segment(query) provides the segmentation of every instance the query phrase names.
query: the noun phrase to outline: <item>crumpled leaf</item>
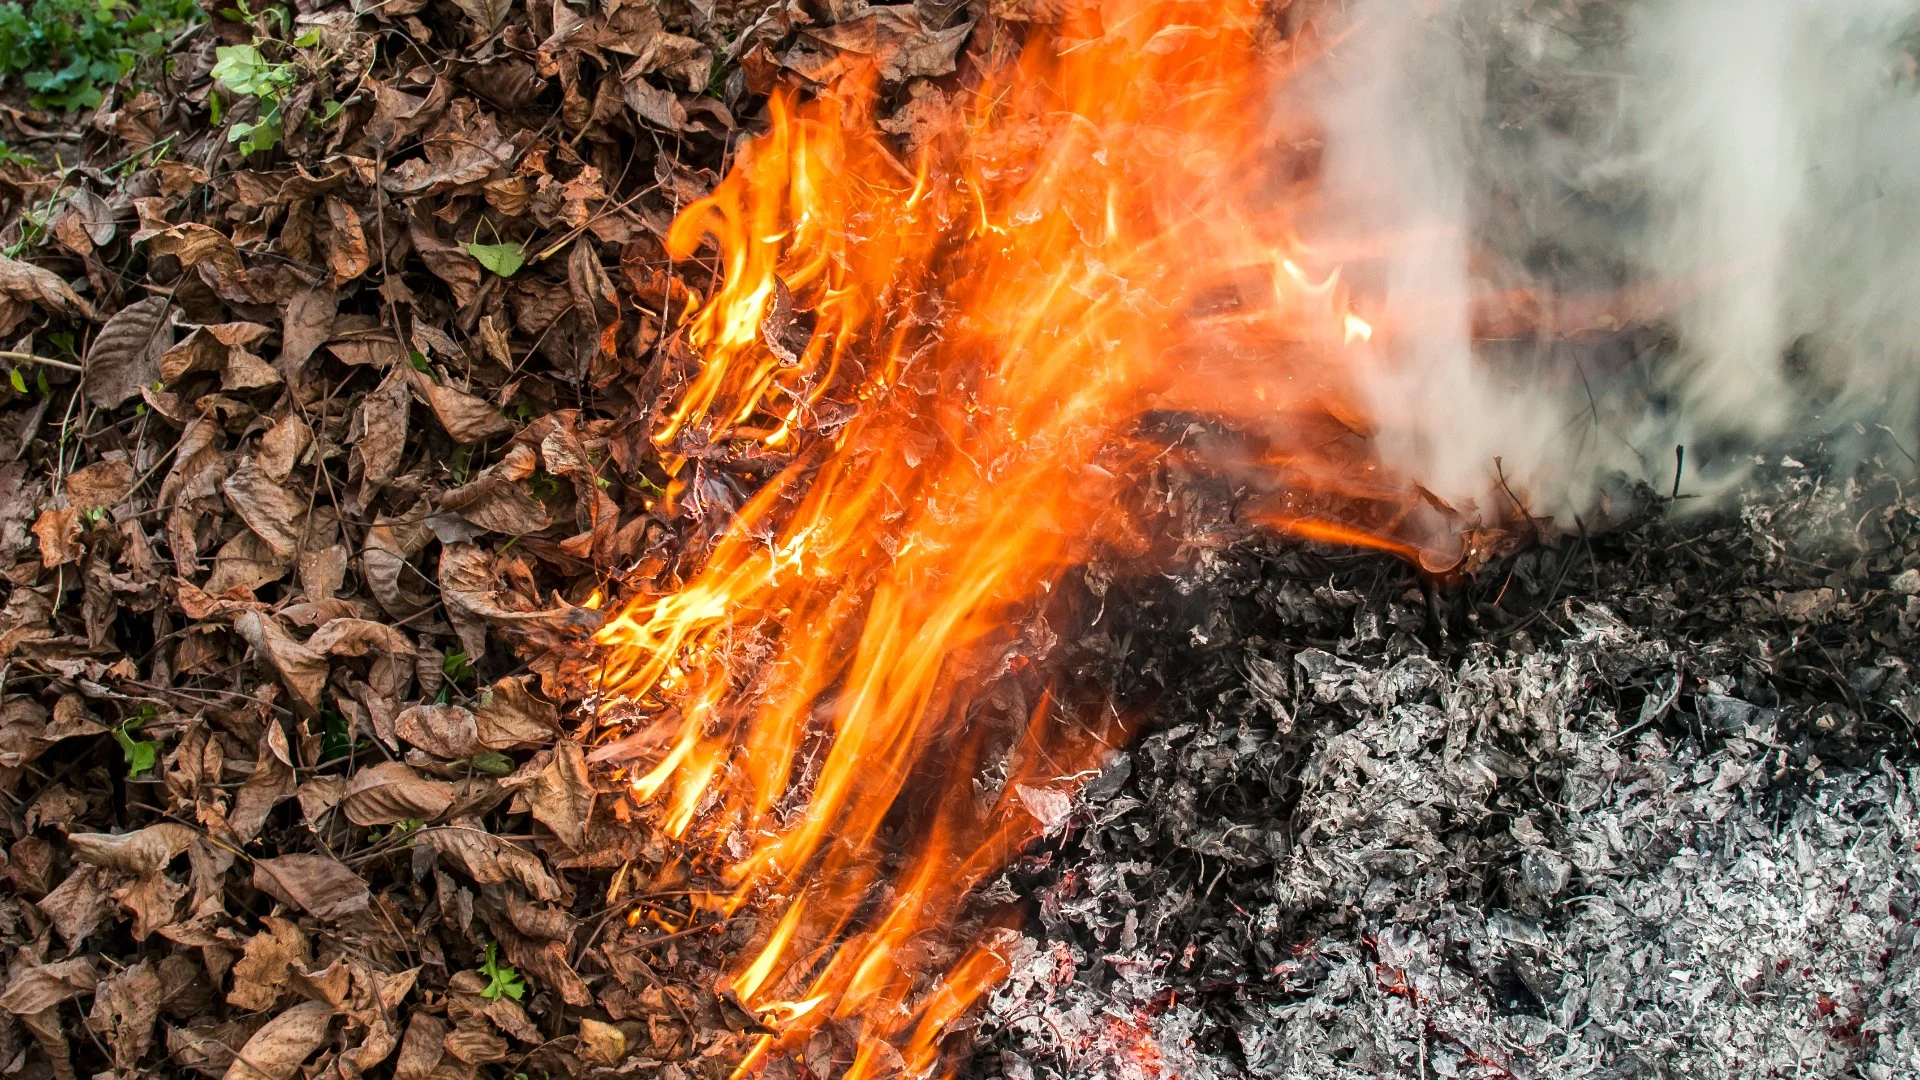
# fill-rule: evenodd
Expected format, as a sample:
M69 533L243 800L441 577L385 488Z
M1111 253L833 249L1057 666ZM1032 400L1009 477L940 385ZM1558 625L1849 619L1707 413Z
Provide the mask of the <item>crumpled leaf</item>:
M372 900L366 881L336 859L318 854L291 854L269 859L256 860L254 864L253 885L285 903L297 906L323 920L335 920L367 909Z
M35 1014L85 993L92 992L99 981L98 973L89 957L81 957L14 971L8 980L4 991L0 993L0 1009L17 1016Z
M426 373L407 368L400 370L408 377L415 392L426 402L448 434L458 443L474 443L513 432L514 426L498 410L482 399L436 382Z
M79 508L115 507L125 500L132 488L135 478L134 468L131 463L124 460L104 460L76 471L67 477L65 485L70 504Z
M257 611L244 611L235 618L234 629L254 649L256 661L275 673L286 687L311 709L318 710L329 671L328 660L296 639L274 618Z
M539 857L491 834L469 819L462 819L447 826L425 831L419 841L434 849L444 859L480 885L518 884L538 900L557 900L564 894L560 884L547 870Z
M172 332L168 325L170 300L162 295L134 301L109 318L96 335L83 360L83 382L87 398L95 407L111 409L139 396L142 389L159 378L159 358L172 346Z
M471 758L479 749L474 713L462 707L451 705L416 705L403 710L395 719L395 730L400 738L432 755L448 760Z
M228 825L243 845L257 836L274 807L292 797L297 785L297 778L284 727L276 721L269 721L258 745L256 764L239 791L228 817Z
M533 697L529 689L530 676L510 676L500 680L485 692L474 712L477 738L481 745L489 749L501 751L548 744L559 727L559 712L555 705Z
M545 767L533 776L526 792L533 818L548 827L563 844L576 852L584 849L594 798L582 748L570 740L562 740L556 744Z
M274 1006L286 992L290 979L290 966L311 963L311 946L307 936L293 921L270 916L263 919L266 929L248 939L241 958L232 968L232 988L225 998L229 1003L248 1011L263 1011Z
M340 801L340 808L350 821L363 827L384 826L403 820L433 821L445 813L455 800L454 784L423 777L403 762L384 762L358 771L348 782Z
M92 305L82 298L58 275L49 270L0 255L0 292L16 300L37 304L56 314L77 315L90 319L94 316Z
M247 457L221 485L228 502L249 528L262 538L285 564L291 565L300 548L307 511L307 503L273 481L252 457Z
M257 1031L236 1054L224 1076L225 1080L291 1080L301 1064L325 1043L331 1028L333 1008L325 1003L309 1001L293 1005Z
M161 977L149 962L142 960L101 980L96 987L93 1007L87 1018L88 1027L104 1039L112 1054L115 1068L132 1071L152 1046L154 1028L165 993Z
M457 5L475 24L477 40L492 36L503 24L512 7L513 0L456 0Z
M31 531L38 539L42 565L48 569L77 561L83 556L84 550L79 541L81 526L80 509L73 507L57 507L44 510L34 524Z
M116 909L109 892L108 872L97 866L81 865L75 867L59 885L35 903L69 948L76 948L100 926Z
M187 825L171 822L163 822L134 831L116 834L96 833L73 833L66 840L77 858L90 864L142 876L156 874L188 848L199 835Z
M553 523L545 506L517 484L497 475L486 475L443 494L440 501L441 507L459 514L463 519L484 530L510 535L521 535L541 531Z

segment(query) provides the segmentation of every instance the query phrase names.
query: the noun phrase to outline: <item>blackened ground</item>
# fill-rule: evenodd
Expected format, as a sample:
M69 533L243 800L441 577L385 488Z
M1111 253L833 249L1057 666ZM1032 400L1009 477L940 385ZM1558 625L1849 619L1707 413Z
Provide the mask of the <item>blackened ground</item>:
M1073 822L1030 852L999 890L1031 905L1011 979L991 1000L970 1072L979 1078L1496 1077L1888 1077L1920 1075L1920 970L1915 951L1920 863L1914 672L1920 605L1920 509L1895 477L1872 467L1849 473L1778 459L1746 502L1715 514L1675 514L1649 493L1635 524L1532 547L1463 581L1431 583L1394 559L1253 539L1199 510L1220 500L1185 496L1198 482L1169 472L1160 493L1180 572L1137 581L1088 570L1091 625L1069 639L1074 664L1152 724L1084 790Z

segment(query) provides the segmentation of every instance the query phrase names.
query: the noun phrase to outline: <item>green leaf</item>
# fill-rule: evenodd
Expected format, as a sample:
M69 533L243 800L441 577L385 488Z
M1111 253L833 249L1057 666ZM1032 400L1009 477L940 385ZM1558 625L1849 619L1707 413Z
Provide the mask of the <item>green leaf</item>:
M514 770L514 762L505 755L496 751L486 751L471 758L470 763L476 770L498 777L509 776Z
M524 247L517 243L482 244L476 242L467 244L470 254L486 269L503 278L510 278L524 265L525 259Z
M482 997L491 1000L498 1000L503 996L519 1001L523 998L526 987L519 974L513 967L497 962L497 943L489 942L485 949L484 961L478 970L480 974L488 978L490 984L481 991Z
M416 349L409 352L409 362L415 369L422 372L426 372L430 370L430 366L427 357Z
M9 382L16 391L25 395L28 391L28 387L22 372L17 368L9 370Z
M159 744L151 740L134 740L129 732L138 728L142 721L137 717L128 720L113 729L111 733L121 748L128 770L127 774L130 779L154 768L158 761Z
M318 28L310 28L294 39L293 44L297 47L307 48L319 45L321 38Z

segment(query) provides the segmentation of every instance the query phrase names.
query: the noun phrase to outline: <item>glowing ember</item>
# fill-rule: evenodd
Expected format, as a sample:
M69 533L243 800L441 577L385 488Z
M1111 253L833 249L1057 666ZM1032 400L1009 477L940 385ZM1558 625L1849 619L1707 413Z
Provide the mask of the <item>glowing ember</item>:
M1121 506L1129 474L1158 448L1140 434L1144 415L1193 414L1232 426L1263 447L1248 463L1269 497L1251 519L1310 538L1415 552L1428 535L1417 494L1372 475L1361 416L1342 374L1362 362L1375 327L1347 309L1337 276L1292 242L1286 200L1254 160L1270 124L1256 106L1283 74L1256 3L1112 0L1012 48L1001 39L978 44L972 89L924 99L910 156L880 131L866 82L803 103L776 94L770 124L711 197L686 208L670 231L670 253L687 260L716 244L724 277L682 327L699 362L659 417L652 437L674 479L660 512L677 513L698 495L698 458L742 446L786 460L682 582L645 582L598 634L605 761L625 762L633 794L701 871L726 883L710 906L761 928L722 986L769 1027L739 1068L747 1074L832 1021L858 1034L848 1079L938 1069L943 1034L1005 970L983 932L963 929L966 896L1067 809L1072 787L1124 733L1113 717L1067 706L1045 678L1046 603L1061 574L1103 549L1136 545Z

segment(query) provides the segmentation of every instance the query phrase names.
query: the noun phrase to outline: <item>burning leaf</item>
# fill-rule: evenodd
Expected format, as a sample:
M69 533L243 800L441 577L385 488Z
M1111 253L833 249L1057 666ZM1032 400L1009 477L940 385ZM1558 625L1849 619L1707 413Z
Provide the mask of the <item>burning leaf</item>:
M73 959L15 970L8 980L4 992L0 992L0 1009L17 1016L35 1014L95 989L100 978L90 959L81 957Z
M472 880L481 885L519 884L538 900L556 900L562 896L562 887L548 872L538 857L487 832L469 819L462 819L447 826L425 831L420 840L460 869Z
M434 821L447 812L455 799L455 787L448 782L424 778L403 762L384 762L359 771L349 780L340 800L341 811L355 824L368 827L389 825L404 820Z
M524 248L518 243L481 244L476 242L467 244L467 250L483 267L502 278L512 278L524 264Z
M160 358L172 345L172 332L168 325L170 302L167 297L153 296L131 303L109 318L96 335L84 358L84 382L87 399L97 407L111 409L139 396L141 389L158 379Z
M303 1062L325 1042L330 1032L333 1008L325 1003L309 1001L297 1004L278 1015L255 1033L235 1055L232 1063L224 1075L224 1080L291 1080Z
M365 880L337 860L323 855L292 854L270 859L255 860L253 882L255 887L288 904L297 906L323 920L336 920L367 909L372 900Z

